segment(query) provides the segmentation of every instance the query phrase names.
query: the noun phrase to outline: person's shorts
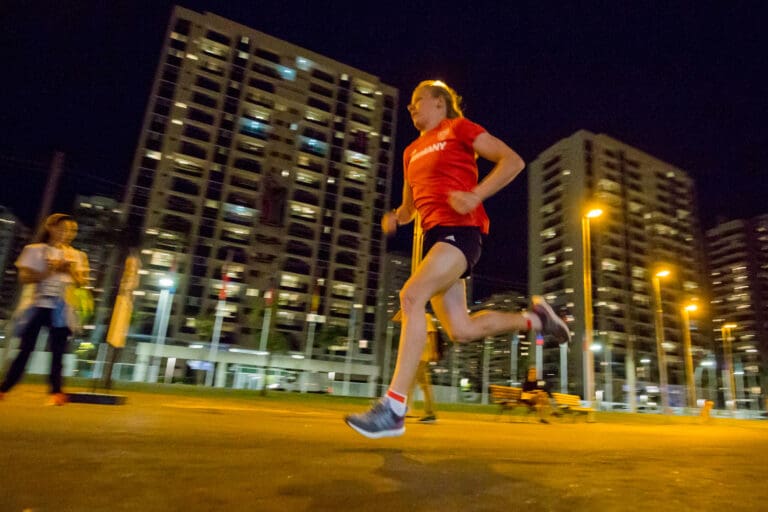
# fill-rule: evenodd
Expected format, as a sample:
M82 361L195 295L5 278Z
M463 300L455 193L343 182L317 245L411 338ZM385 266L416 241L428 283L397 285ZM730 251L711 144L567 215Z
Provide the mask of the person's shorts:
M423 244L423 255L426 256L431 248L438 242L447 243L459 249L464 255L467 263L467 267L461 278L469 277L473 269L479 260L482 250L482 234L479 227L473 226L436 226L426 231L424 235Z

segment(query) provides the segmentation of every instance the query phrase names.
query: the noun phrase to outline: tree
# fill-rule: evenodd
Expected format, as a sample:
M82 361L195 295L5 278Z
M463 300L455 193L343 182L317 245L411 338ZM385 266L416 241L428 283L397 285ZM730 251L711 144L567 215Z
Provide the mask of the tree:
M336 325L326 325L322 328L315 341L316 346L326 349L333 345L338 344L340 338L346 338L347 334L347 331L344 327Z
M215 321L215 314L210 310L199 318L195 319L195 327L196 333L199 339L204 342L208 342L212 341L213 329Z
M251 336L244 338L244 345L250 348L256 349L260 348L264 320L264 316L267 306L263 297L256 297L251 303L251 309L247 316L247 323L251 328ZM289 341L285 334L274 329L272 325L275 319L275 306L273 305L272 321L269 327L269 332L267 338L267 350L271 353L285 353L290 349Z
M288 339L283 332L272 330L268 335L267 342L267 350L271 353L285 353L289 350L289 346Z

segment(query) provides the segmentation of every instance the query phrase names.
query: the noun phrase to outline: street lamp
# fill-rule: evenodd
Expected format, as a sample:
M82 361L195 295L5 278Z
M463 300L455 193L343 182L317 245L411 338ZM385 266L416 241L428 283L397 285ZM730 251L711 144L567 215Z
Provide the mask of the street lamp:
M639 363L644 366L643 367L643 371L642 372L644 377L648 380L650 380L650 368L651 359L648 357L644 357L640 359Z
M157 382L161 357L167 331L171 309L171 298L172 290L175 284L174 279L168 276L163 276L158 280L161 290L158 301L153 329L153 333L155 337L155 352L148 377L148 381L152 383Z
M685 362L687 397L688 407L696 407L696 393L694 379L691 345L690 320L690 313L697 310L696 304L687 304L682 307L683 327L683 335Z
M603 390L595 389L595 399L597 402L601 402L605 400L606 393L605 392L605 383L603 371L601 370L599 375L595 376L593 381L595 388L602 387ZM589 348L593 362L595 358L602 350L602 344L598 342L593 341ZM598 378L602 380L602 386L598 386L597 382ZM600 365L602 368L602 363Z
M733 329L737 328L737 324L733 323L728 323L721 326L721 331L723 339L724 356L726 368L727 383L729 399L730 399L730 408L735 410L736 401L735 390L736 390L733 366L732 341L733 341L732 334Z
M356 339L356 323L358 311L363 308L363 304L358 303L354 303L351 310L349 324L348 324L347 347L345 358L345 379L343 385L343 395L348 396L350 393L351 370L353 350L357 342Z
M661 269L655 273L652 280L656 310L655 308L655 324L657 351L657 355L659 371L659 385L663 411L665 414L669 412L669 397L667 379L667 372L665 352L663 345L664 335L662 302L661 302L660 279L670 275L670 271L666 269Z
M584 397L587 402L593 403L595 395L594 390L595 385L594 380L594 363L593 354L591 348L593 341L593 317L592 294L591 259L590 219L596 218L602 215L603 210L599 208L592 208L587 211L582 218L583 275L584 297L584 326L585 330L582 351L584 370Z

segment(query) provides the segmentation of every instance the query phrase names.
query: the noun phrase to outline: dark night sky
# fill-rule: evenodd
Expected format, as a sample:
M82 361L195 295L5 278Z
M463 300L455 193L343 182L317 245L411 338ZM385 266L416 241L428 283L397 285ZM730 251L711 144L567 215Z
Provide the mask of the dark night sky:
M444 2L220 1L188 0L180 4L197 12L208 11L364 70L401 90L395 174L401 173L399 154L415 133L404 109L413 86L425 78L443 78L464 96L467 116L507 142L529 161L553 143L581 128L607 134L681 168L695 178L703 227L710 227L718 217L739 218L768 212L762 202L766 191L768 90L765 71L768 40L764 25L768 8L759 2L671 2L671 6L639 1L627 9L624 2L472 2L460 10ZM0 106L0 153L46 160L55 147L68 155L64 190L122 196L172 2L87 0L5 1L0 9L0 56L3 72ZM514 282L526 280L526 180L524 175L487 203L493 229L479 270ZM23 194L43 173L4 177L0 203L14 209L28 222L33 222L38 197ZM58 205L69 207L72 199L64 192Z

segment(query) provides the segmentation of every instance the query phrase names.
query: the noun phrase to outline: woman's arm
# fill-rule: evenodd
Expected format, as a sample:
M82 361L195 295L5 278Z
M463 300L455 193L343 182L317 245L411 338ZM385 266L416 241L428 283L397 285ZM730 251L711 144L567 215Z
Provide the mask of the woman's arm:
M43 280L50 275L50 269L43 272L38 271L28 267L22 267L18 267L18 279L21 284L28 284L37 283Z
M69 272L75 282L76 285L80 287L85 286L88 282L90 269L88 259L86 253L82 251L76 250L76 253L78 257L78 262L71 262L69 266Z
M403 225L412 221L415 215L415 208L413 200L412 190L406 181L403 187L403 198L400 206L385 214L382 219L382 229L385 234L389 235L394 233L399 225Z
M525 168L525 163L519 155L504 142L488 133L484 132L477 136L473 144L473 149L479 156L496 164L489 174L469 192L463 191L452 191L449 195L449 202L456 212L465 214L475 209L483 201L496 193L510 183Z
M491 172L474 188L473 193L477 194L483 200L490 197L514 180L525 167L525 163L521 157L503 141L486 132L481 134L475 139L473 147L477 154L483 158L496 163Z
M416 213L413 201L413 196L411 188L406 181L403 187L403 192L402 194L403 198L400 206L394 210L398 224L399 225L403 225L412 221Z

